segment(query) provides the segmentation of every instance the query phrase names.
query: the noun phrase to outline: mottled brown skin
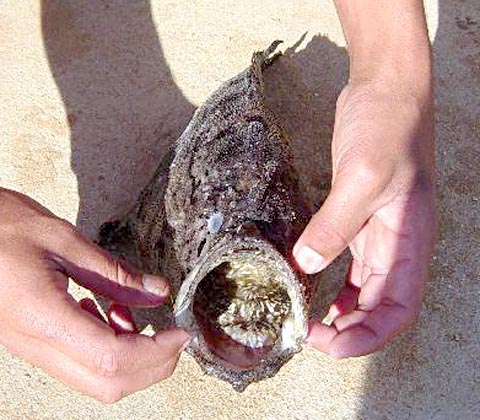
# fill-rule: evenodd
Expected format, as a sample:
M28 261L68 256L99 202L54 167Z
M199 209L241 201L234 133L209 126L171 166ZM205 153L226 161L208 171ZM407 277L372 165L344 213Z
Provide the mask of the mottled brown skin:
M223 84L195 113L190 123L140 196L135 206L123 221L105 224L100 235L100 244L112 251L124 255L146 271L166 274L172 281L174 290L178 291L181 283L196 265L219 242L228 242L243 235L271 245L293 266L292 247L309 218L309 212L302 199L298 178L293 168L291 152L284 132L275 116L264 104L263 71L277 56L270 57L279 42L275 42L268 50L253 54L251 66L237 76ZM190 351L207 372L232 383L237 390L243 390L249 383L273 375L292 355L288 353L278 357L267 366L249 371L235 372L218 365L211 353L201 346L191 346ZM209 219L219 216L221 221L219 230L209 228ZM298 280L306 284L301 274L297 272ZM307 302L312 291L306 289Z

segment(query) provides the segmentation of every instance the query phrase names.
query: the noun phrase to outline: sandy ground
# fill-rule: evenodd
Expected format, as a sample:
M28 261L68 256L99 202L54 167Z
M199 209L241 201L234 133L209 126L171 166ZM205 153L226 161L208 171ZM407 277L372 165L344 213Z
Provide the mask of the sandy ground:
M27 193L92 237L101 222L124 213L149 178L167 146L179 136L195 109L220 83L244 69L253 50L262 49L274 39L284 39L286 49L306 35L296 52L291 51L269 70L267 84L272 103L293 139L296 157L313 202L320 202L329 183L329 147L335 99L347 76L347 59L342 33L331 2L274 0L254 1L61 1L2 1L0 11L0 185ZM73 392L30 365L0 350L0 419L318 419L480 419L479 246L480 226L480 8L477 0L426 1L436 67L437 143L440 235L421 315L416 327L373 356L338 362L309 349L296 356L275 378L252 386L239 395L226 384L204 375L188 355L183 356L172 378L108 407ZM346 266L343 258L323 276L318 307L321 313L338 288ZM84 292L72 286L73 293L78 297Z

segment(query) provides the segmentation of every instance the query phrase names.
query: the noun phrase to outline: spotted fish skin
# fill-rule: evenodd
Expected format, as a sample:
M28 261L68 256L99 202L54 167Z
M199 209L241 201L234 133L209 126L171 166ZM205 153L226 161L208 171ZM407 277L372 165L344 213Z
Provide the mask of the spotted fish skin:
M297 270L292 257L292 247L311 215L303 199L287 138L277 118L265 104L263 73L279 54L273 54L280 41L275 41L268 49L253 54L251 65L243 72L220 86L195 113L190 123L160 166L130 212L123 220L105 224L101 230L99 244L122 255L128 247L127 259L134 260L141 269L154 273L163 273L171 279L176 295L175 320L178 325L191 331L194 338L187 351L193 355L206 372L231 383L236 390L242 391L251 383L271 376L298 351L306 332L309 299L312 293L303 275ZM238 254L259 258L271 265L285 279L297 306L297 327L302 329L291 348L276 347L253 367L236 369L224 364L212 350L212 345L203 337L193 317L193 302L198 282L229 255L234 256Z

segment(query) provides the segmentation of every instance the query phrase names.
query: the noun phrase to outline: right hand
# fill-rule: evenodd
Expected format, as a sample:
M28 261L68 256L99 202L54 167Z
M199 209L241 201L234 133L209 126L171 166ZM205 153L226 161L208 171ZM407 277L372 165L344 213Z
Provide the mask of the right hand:
M112 403L131 393L161 381L172 374L182 349L190 340L188 334L180 329L174 328L158 332L152 337L138 334L126 306L153 307L161 305L168 297L170 291L167 281L160 277L135 273L77 232L73 225L56 217L41 205L24 195L5 189L0 190L0 342L9 352L39 367L72 388L106 403ZM68 277L85 287L112 300L114 304L109 312L109 323L105 322L92 300L87 299L77 302L67 293Z
M404 84L393 81L385 84L381 81L349 83L338 99L332 147L333 175L331 192L318 212L313 216L294 249L297 262L306 273L313 274L324 269L348 246L353 257L345 284L330 308L327 319L333 324L329 326L313 321L310 326L308 341L312 346L337 358L360 356L379 350L414 322L420 310L436 230L435 215L433 124L431 90L425 89L425 96L414 98L402 90Z

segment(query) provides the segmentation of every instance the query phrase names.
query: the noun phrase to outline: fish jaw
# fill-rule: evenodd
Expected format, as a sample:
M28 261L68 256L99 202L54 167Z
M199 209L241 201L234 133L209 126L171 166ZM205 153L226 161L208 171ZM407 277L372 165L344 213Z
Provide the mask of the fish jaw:
M242 391L251 383L274 376L278 371L293 355L301 350L301 346L307 334L307 308L303 283L287 261L274 247L260 238L240 236L236 238L227 237L218 242L216 246L212 247L194 267L186 277L178 293L174 307L175 323L189 332L193 338L187 350L201 366L205 372L228 382L238 391ZM251 266L258 266L274 276L270 287L285 290L288 301L288 313L284 318L274 342L266 341L264 346L258 346L258 338L249 340L249 330L245 331L245 339L242 343L238 337L221 329L212 313L202 309L199 298L203 292L202 288L210 274L223 265L234 264L238 265L243 261ZM214 301L215 294L208 298ZM216 302L210 304L215 308Z

